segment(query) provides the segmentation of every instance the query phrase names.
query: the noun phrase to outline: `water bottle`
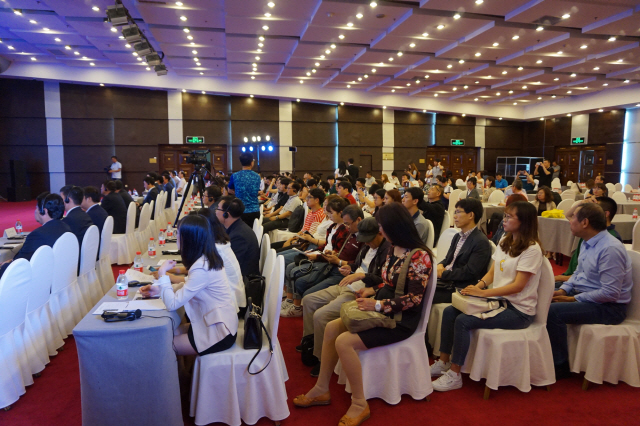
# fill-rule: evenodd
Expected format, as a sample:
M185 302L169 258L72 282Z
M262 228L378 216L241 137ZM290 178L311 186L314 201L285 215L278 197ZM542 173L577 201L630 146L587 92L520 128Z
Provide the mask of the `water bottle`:
M173 236L173 232L172 227L170 221L167 225L166 233L166 237L168 238L172 238Z
M148 246L148 256L151 258L155 258L156 256L156 250L155 246L154 239L155 238L151 237Z
M119 300L128 300L128 281L125 275L125 270L120 270L118 278L116 282L117 298Z
M17 220L15 226L16 231L18 235L22 235L23 231L23 229L22 224L20 220Z
M137 251L134 260L133 269L140 272L143 272L143 262L140 251Z
M158 239L158 244L160 248L163 248L165 245L166 238L165 234L164 229L160 229Z
M639 209L635 208L634 207L633 214L632 218L635 220L639 219L638 218L638 210Z

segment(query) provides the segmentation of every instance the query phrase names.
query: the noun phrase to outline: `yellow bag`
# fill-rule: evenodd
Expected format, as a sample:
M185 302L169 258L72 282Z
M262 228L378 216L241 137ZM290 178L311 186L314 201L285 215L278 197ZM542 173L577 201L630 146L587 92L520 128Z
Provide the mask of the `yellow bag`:
M565 218L564 212L563 210L555 209L551 209L553 210L549 210L542 212L541 216L543 217L550 218Z

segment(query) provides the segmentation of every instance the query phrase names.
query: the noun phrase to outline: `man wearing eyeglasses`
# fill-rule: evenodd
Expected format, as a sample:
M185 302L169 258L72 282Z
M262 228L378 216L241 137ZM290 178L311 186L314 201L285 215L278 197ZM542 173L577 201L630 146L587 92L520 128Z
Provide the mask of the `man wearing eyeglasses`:
M455 235L444 260L438 264L437 269L438 282L432 304L443 303L451 303L451 296L456 288L463 288L469 285L474 285L486 274L491 259L492 251L489 241L482 231L476 227L483 214L483 207L481 201L471 198L458 200L455 207L454 218L455 227L460 228L460 232Z

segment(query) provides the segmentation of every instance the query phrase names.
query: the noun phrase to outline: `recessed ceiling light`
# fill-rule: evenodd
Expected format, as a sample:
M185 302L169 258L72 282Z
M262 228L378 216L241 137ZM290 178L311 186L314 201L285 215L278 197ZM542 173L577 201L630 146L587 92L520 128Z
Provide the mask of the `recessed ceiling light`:
M61 42L61 40L62 39L58 38L53 39L57 42Z
M462 87L465 89L468 89L468 85L466 85Z
M399 51L398 53L397 51L397 56L401 57L403 54L403 53Z
M255 60L259 61L260 60L260 56L255 56Z
M520 71L523 70L523 67L521 66L516 69Z
M452 91L453 89L453 91L457 91L457 87L453 87Z
M117 29L114 27L112 27L111 30L111 32L117 32Z
M557 77L553 79L555 80L553 81L557 81L560 79Z
M315 68L313 70L312 68L312 73L316 73L317 72Z
M553 95L550 97L555 98L556 98L556 95Z
M335 49L336 47L336 45L334 44L332 44L330 45L331 49Z
M560 55L564 54L563 53L563 51L559 51L555 54Z
M497 91L496 96L500 96L501 94L502 93L498 92Z
M346 37L342 34L340 34L339 36L339 40L340 38L341 40L345 38Z
M120 35L118 38L122 40L123 38L124 40L124 36Z
M615 36L611 36L608 40L610 42L612 42L616 40L616 37Z
M465 63L464 62L463 58L462 60L461 58L458 62L461 64Z
M332 50L329 49L325 50L326 55L327 54L330 54L332 52L330 51Z
M274 2L270 2L266 4L271 8L272 8L276 5L275 4Z
M321 59L325 59L325 56L323 55L320 56Z
M356 15L357 19L361 19L363 16L363 14L361 13L359 13Z
M33 24L37 24L37 21L33 20L34 19L29 20L29 22Z
M410 43L409 47L410 46L412 48L414 48L416 46L415 43Z
M127 48L131 48L132 46L131 45L127 43L126 45L125 43L125 47Z
M353 27L353 23L352 22L348 22L347 25L349 27Z
M507 93L512 94L513 92L513 90L509 90L509 92Z
M306 73L307 76L311 76L311 73L309 72Z
M429 36L430 35L426 32L424 33L422 33L422 37L426 37L425 38Z
M501 72L503 73L501 74L506 75L508 72L506 70Z
M197 66L201 66L201 63L199 62L196 63Z
M411 83L406 83L406 86L411 86Z
M514 35L512 38L512 40L517 40L519 39L519 35Z
M517 105L517 102L514 102L513 105Z
M434 97L438 97L438 93L436 93L435 92Z
M381 108L385 109L388 107L384 106Z
M368 78L368 74L365 74L364 77L366 80Z
M493 47L495 47L499 46L499 43L498 42L494 42L493 45Z
M149 71L152 69L150 67L146 67L146 70Z
M186 93L186 89L182 89L183 94L185 91Z
M90 65L91 66L95 66L95 63L91 62Z
M189 33L190 31L190 29L188 28L183 28L183 30L185 33Z
M603 112L604 110L603 109L599 109L598 112Z
M475 81L474 84L479 84L479 81Z
M448 64L447 67L448 69L452 68L453 65L452 64Z
M523 85L525 86L522 86L522 89L527 89L527 85Z
M74 55L79 55L81 54L77 51L74 51Z
M263 47L265 45L262 43L258 43L259 48L260 47Z
M351 85L347 84L347 88L351 88Z
M567 94L571 94L572 92L573 91L569 90L568 89Z
M267 25L263 25L265 26L262 26L262 29L265 31L269 30L269 27Z
M395 89L392 89L391 92L394 93L395 91Z
M442 28L445 28L445 25L441 24L436 27L438 30L444 29Z
M418 78L415 82L417 83L415 84L419 84L420 82L420 81Z
M66 45L65 48L67 50L71 50L71 47L68 45Z
M475 55L477 57L481 56L481 53L480 52L476 52Z
M562 19L568 19L570 16L571 15L567 13L562 15Z
M460 19L461 15L457 13L453 15L453 18L457 20L458 19Z
M568 113L567 116L570 117L573 115L570 113Z
M478 98L474 98L474 101L478 101ZM464 115L463 114L463 116L464 116Z
M624 83L628 83L631 81L627 79L622 82Z
M299 83L302 84L304 83L304 80L299 80Z
M584 44L586 45L582 45L581 44L580 49L584 49L588 48L588 45Z
M199 59L198 57L194 57L193 59L196 63L197 61L198 63Z
M104 84L102 83L100 83L100 86L104 86Z
M635 105L636 107L640 107L640 103Z
M542 26L538 26L536 29L536 31L543 31L544 29L544 27Z
M474 2L478 5L482 4L484 1L485 0L477 0Z
M252 63L252 65L254 68L258 66L257 65L256 63Z
M180 19L182 21L187 21L187 17L185 16L180 16L179 20Z
M317 61L315 64L316 67L319 67L320 65L319 61L318 63Z
M542 97L541 96L536 99L541 100L542 100Z
M377 5L378 4L374 1L373 0L370 4L370 7L375 8Z
M266 40L265 39L264 36L259 36L259 40L262 41Z
M429 78L429 75L425 75L424 77L425 79Z
M36 58L34 57L29 58L33 61L36 61Z
M187 37L188 40L193 40L193 36L189 35Z
M389 57L388 61L389 60L391 62L395 59L393 57Z
M141 61L142 61L142 58L138 57L137 56L136 60Z
M537 60L536 63L538 64L540 64L544 61L540 60Z
M576 73L573 73L569 76L573 78L574 77L576 77Z
M179 1L175 3L177 6L183 6L183 3Z
M376 68L372 68L371 72L374 73L376 73L377 69L376 71Z
M271 17L271 13L267 13L269 12L263 14L265 15L263 16L267 17Z
M204 72L201 72L198 74L203 75L204 75Z
M19 16L23 14L22 13L19 9L15 9L13 10L14 14L19 15Z
M46 27L45 28L44 26L43 31L50 31L50 29Z
M263 50L259 48L258 47L257 52L261 53L262 51Z

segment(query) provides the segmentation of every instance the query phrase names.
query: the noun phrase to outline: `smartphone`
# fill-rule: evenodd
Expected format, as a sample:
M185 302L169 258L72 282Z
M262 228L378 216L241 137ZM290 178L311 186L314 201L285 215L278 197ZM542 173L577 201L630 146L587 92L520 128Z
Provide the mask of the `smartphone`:
M346 286L351 292L356 293L356 290L351 286L353 285L349 284Z

